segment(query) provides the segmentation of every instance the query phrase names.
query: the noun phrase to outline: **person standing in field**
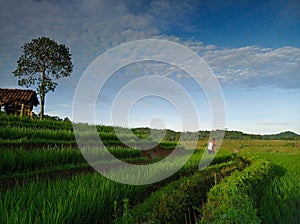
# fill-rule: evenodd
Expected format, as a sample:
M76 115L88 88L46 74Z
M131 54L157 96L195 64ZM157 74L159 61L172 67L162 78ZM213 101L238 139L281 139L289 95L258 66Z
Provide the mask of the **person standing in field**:
M216 146L216 142L214 137L213 140L209 142L207 147L209 155L210 154L214 154L214 150Z

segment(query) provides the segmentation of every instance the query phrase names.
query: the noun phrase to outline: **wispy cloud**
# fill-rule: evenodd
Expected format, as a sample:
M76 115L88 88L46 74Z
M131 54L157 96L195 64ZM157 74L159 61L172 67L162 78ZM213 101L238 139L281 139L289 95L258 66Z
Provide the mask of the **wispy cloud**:
M288 46L272 49L274 48L266 48L255 46L248 46L237 48L223 48L212 45L203 45L203 43L196 41L182 41L175 37L171 37L163 36L162 38L172 41L177 42L190 48L203 58L212 70L221 84L228 85L234 84L249 89L251 89L262 86L272 86L276 88L289 88L300 89L300 48ZM185 76L181 74L180 77L182 78ZM169 73L173 73L170 70Z
M239 48L222 48L212 45L205 45L199 41L181 41L178 37L162 35L159 31L158 17L162 16L161 22L169 22L176 17L179 21L182 13L186 14L193 4L189 2L180 4L172 4L167 1L151 1L148 5L150 9L145 9L143 15L129 8L133 3L129 1L89 1L78 0L67 2L61 1L5 0L1 2L0 25L0 49L1 87L10 87L18 82L11 73L15 68L17 60L21 53L21 46L32 39L42 35L48 36L55 39L59 42L65 44L70 48L74 64L74 73L68 80L68 84L73 83L73 89L84 70L100 54L114 46L124 42L139 39L156 37L162 39L166 39L180 43L189 47L203 57L222 84L229 85L233 84L242 86L246 88L254 88L258 86L270 85L279 88L300 88L300 49L288 46L279 48L267 48L256 46L247 46ZM185 73L178 73L178 69L158 64L144 67L143 72L155 74L173 74L178 80L184 78ZM141 73L141 68L136 68L136 74ZM224 2L216 5L223 5Z
M158 38L168 40L179 43L188 47L194 51L203 58L212 70L221 84L226 85L236 85L248 89L264 86L269 86L277 88L300 89L300 49L295 47L287 46L279 48L266 48L255 46L248 46L237 48L222 48L212 45L203 45L203 43L196 41L182 41L176 37L164 36L158 36ZM173 66L168 65L161 63L149 63L144 65L144 73L158 75L166 75L173 76L178 80L189 77L186 73ZM156 54L160 54L159 48ZM141 70L136 73L141 74Z
M68 46L72 54L73 61L75 65L74 70L74 74L81 74L84 70L97 56L110 48L123 42L145 38L155 35L158 31L151 22L151 18L146 16L136 15L130 13L125 3L121 1L84 1L78 0L69 2L57 1L46 1L20 0L8 1L1 1L0 18L0 26L1 30L0 35L0 63L1 73L3 80L2 85L7 85L17 81L13 80L11 72L15 69L17 60L21 53L21 46L32 39L41 36L48 36L53 39Z
M217 49L207 50L202 52L203 57L210 66L221 82L227 84L235 83L240 84L246 87L251 88L258 86L269 85L281 88L300 88L300 49L292 47L284 47L276 49L264 48L253 46L246 46L248 47L225 49Z

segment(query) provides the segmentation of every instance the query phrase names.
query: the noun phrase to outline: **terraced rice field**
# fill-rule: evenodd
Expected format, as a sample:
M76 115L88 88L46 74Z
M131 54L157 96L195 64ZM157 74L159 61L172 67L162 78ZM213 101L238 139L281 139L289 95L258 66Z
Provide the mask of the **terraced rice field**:
M97 173L85 160L76 144L70 123L58 121L38 121L0 115L0 223L300 223L300 216L298 210L300 206L300 181L299 177L300 163L300 145L298 140L241 140L225 139L220 151L208 168L200 171L197 167L208 140L199 140L196 150L185 165L177 172L165 180L153 184L143 185L127 185L112 181ZM98 126L97 130L110 151L116 158L132 164L150 164L159 161L170 153L177 143L165 141L146 153L136 148L126 147L115 135L112 127ZM126 179L126 171L109 161L99 164L107 169L107 172L123 172ZM148 135L135 129L135 135L142 139L146 139ZM172 163L161 163L161 169L167 169ZM176 158L180 159L182 155L178 154ZM127 135L127 140L130 141L131 137ZM188 147L181 151L189 150ZM91 154L94 148L90 148Z

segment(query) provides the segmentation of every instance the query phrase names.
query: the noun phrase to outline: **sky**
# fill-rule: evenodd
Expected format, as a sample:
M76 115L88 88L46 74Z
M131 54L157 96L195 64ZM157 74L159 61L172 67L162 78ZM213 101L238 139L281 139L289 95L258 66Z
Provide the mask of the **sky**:
M154 39L171 41L184 46L193 51L206 62L221 88L226 110L225 117L225 128L249 133L268 134L290 131L300 133L300 0L275 0L255 1L241 0L237 1L223 0L202 1L190 0L185 1L159 0L145 1L123 0L102 0L98 1L86 0L0 0L0 88L24 88L17 85L18 81L11 73L17 68L17 61L22 53L22 45L37 37L46 36L69 48L74 66L71 76L58 80L58 85L54 92L46 95L45 114L73 119L73 100L79 81L92 62L104 53L121 44L142 39ZM203 130L212 130L214 115L207 93L183 70L173 65L152 61L130 63L112 74L101 89L94 90L99 93L94 106L96 123L100 124L136 127L149 126L156 128L167 128L181 131L196 130L191 126L182 126L182 116L187 116L188 111L181 114L180 108L185 100L179 89L183 87L192 100L198 117L199 123L196 129ZM135 86L127 91L133 94L124 94L121 102L116 100L129 83L145 76L159 76L168 77L180 86L164 84L165 80L149 82L136 82ZM135 101L131 97L124 99L126 95L142 96L144 90L149 88L160 93L143 97ZM130 110L114 109L114 101L130 104ZM168 97L176 99L178 103L169 102ZM90 88L86 86L85 92L89 94ZM158 48L156 53L160 54L163 49ZM36 107L33 112L38 113L40 108ZM164 99L158 95L166 94ZM36 86L29 87L35 90Z

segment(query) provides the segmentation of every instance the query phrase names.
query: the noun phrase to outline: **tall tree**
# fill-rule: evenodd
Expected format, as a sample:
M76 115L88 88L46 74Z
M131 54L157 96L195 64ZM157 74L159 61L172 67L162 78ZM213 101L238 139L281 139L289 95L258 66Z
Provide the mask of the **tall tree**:
M40 37L36 39L33 39L30 43L25 43L22 47L23 53L17 62L18 65L16 70L12 73L18 78L19 76L18 85L28 87L33 85L37 85L37 91L40 96L41 104L40 119L43 119L44 112L45 96L49 91L54 91L57 85L55 81L63 77L69 77L73 69L73 65L71 59L71 55L68 48L64 45L58 44L53 40L52 40L47 37Z

